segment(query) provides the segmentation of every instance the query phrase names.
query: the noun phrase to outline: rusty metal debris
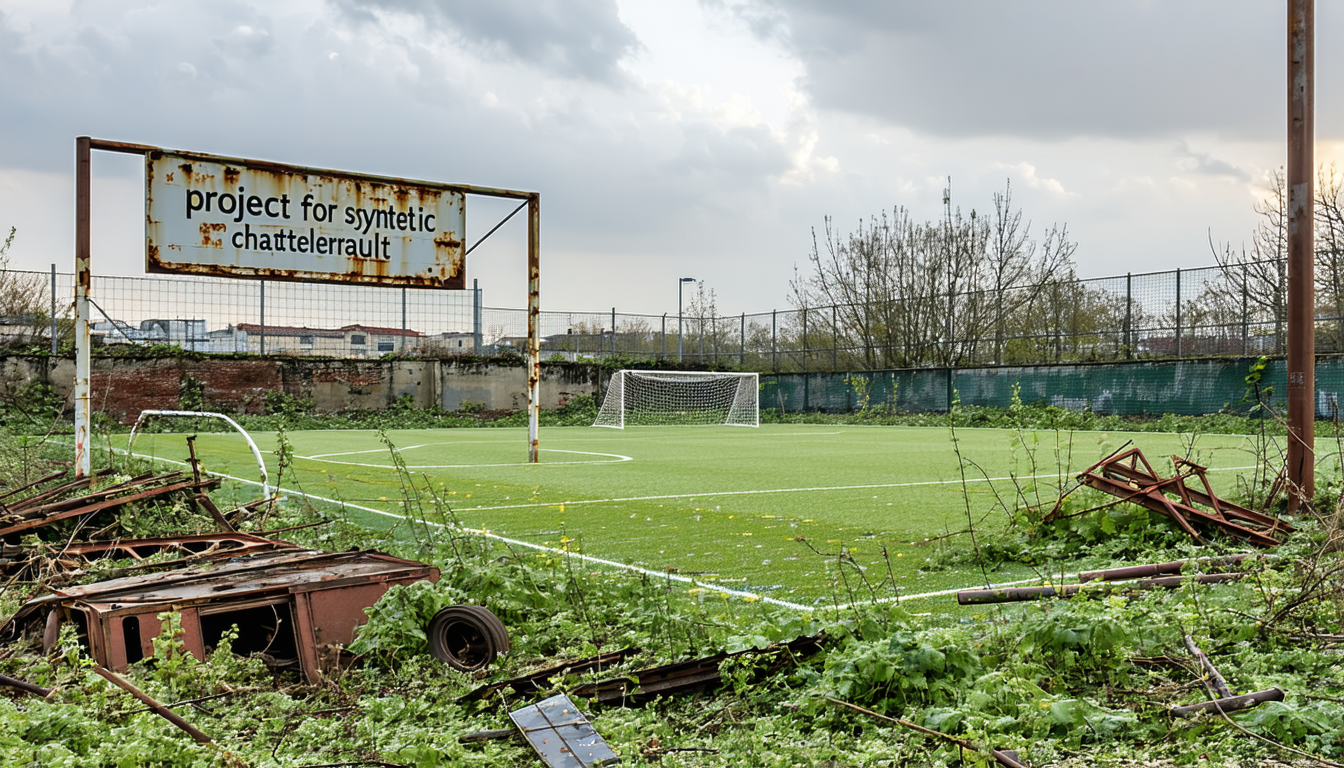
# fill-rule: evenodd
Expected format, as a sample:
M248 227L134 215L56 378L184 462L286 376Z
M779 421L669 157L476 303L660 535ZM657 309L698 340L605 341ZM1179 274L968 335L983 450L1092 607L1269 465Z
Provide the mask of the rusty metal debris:
M1196 527L1218 530L1261 547L1273 547L1281 543L1281 537L1295 530L1293 526L1272 516L1257 512L1217 497L1207 477L1207 468L1178 456L1171 456L1177 475L1170 477L1160 477L1138 447L1108 457L1076 476L1081 483L1170 517L1197 542L1205 539ZM1198 479L1198 486L1193 487L1186 482L1191 478Z
M100 665L94 667L93 671L105 679L131 694L156 713L191 736L199 744L211 744L213 739L186 721L170 709L123 678Z
M559 694L509 713L511 720L546 764L552 768L594 768L619 764L620 758L597 732L576 705L564 694Z
M195 560L208 559L220 555L234 557L259 551L297 547L293 543L244 533L212 533L165 537L136 538L64 543L40 543L33 547L14 547L0 544L0 573L7 575L20 574L38 564L58 574L47 583L59 583L82 575L84 566L105 559L128 559L136 562L115 575L124 575L130 571L175 568ZM176 553L178 559L142 562L148 558L163 553Z
M960 590L957 594L958 603L962 605L975 605L1036 600L1051 598L1068 599L1080 595L1099 596L1113 593L1111 583L1090 587L1080 584L990 589ZM1216 574L1199 574L1187 576L1169 576L1150 579L1143 579L1113 586L1128 591L1144 591L1161 588L1173 589L1188 583L1215 584L1244 578L1245 573L1220 573Z
M1184 640L1187 650L1200 666L1205 674L1203 681L1211 694L1216 694L1218 698L1191 705L1172 707L1167 711L1172 717L1187 718L1201 712L1227 713L1251 708L1268 701L1282 701L1286 694L1280 689L1274 688L1243 695L1233 695L1222 675L1189 635L1185 633Z
M481 686L462 697L461 701L479 700L494 692L499 692L507 699L544 691L551 687L552 678L602 671L617 666L641 651L637 646L602 654L574 661L565 662L521 676Z
M1219 557L1185 559L1167 562L1079 572L1079 581L1084 583L1095 580L1110 581L1136 579L1180 574L1188 564L1203 565L1211 565L1221 567L1239 566L1248 561L1263 561L1274 556L1252 553L1246 553Z
M809 656L820 651L826 639L824 632L816 635L799 637L787 643L771 645L763 649L747 649L732 653L722 652L711 656L634 671L625 676L605 681L580 685L570 691L576 696L592 699L601 704L615 706L646 703L660 696L694 692L707 692L717 689L722 682L721 665L728 659L749 656L757 656L766 659L766 665L759 673L765 675L772 674L799 657Z
M91 519L96 513L119 508L132 503L147 501L183 491L199 494L217 487L222 481L218 478L188 479L182 471L163 474L145 474L83 495L67 498L59 498L66 493L87 488L95 479L87 476L28 496L18 501L0 503L0 536L6 543L17 544L21 534L74 518Z
M95 661L117 672L154 653L153 639L163 632L159 614L171 610L180 614L183 644L188 651L202 660L230 628L237 625L240 635L232 642L235 653L263 653L278 665L297 665L311 684L321 681L320 646L350 643L356 627L366 619L363 609L373 604L392 585L439 578L437 568L369 551L331 553L313 550L283 549L233 557L225 552L209 562L182 567L166 573L143 574L59 589L25 604L2 630L6 635L35 634L40 624L45 642L53 641L60 623L73 622Z
M439 579L436 567L371 551L327 552L234 530L235 523L268 499L257 500L225 515L207 495L221 480L202 475L192 447L191 472L148 473L98 488L108 470L68 481L63 473L49 475L0 495L0 573L12 578L33 574L49 592L28 602L0 627L0 638L40 637L46 650L57 641L61 625L70 622L96 662L117 673L154 654L153 640L162 632L161 612L175 612L180 616L182 644L202 660L231 627L238 627L232 650L243 655L258 653L275 666L296 666L312 684L342 660L327 649L347 645L367 618L365 613L392 585ZM505 626L493 613L480 606L453 606L441 612L427 629L434 655L457 669L477 672L511 649ZM139 502L158 502L177 496L210 514L222 532L143 538L96 538L121 527L120 520L90 524L96 514ZM86 574L86 566L103 559L132 561L96 583L67 586ZM22 537L66 520L56 540L21 543Z
M11 677L7 675L0 674L0 686L12 688L45 698L50 696L53 691L48 688L16 678Z

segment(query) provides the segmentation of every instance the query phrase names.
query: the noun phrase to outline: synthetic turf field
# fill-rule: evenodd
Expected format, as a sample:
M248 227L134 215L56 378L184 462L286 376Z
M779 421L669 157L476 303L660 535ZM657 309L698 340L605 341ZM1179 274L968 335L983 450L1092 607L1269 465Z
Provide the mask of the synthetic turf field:
M1067 473L1077 472L1132 439L1163 473L1171 470L1166 455L1190 451L1190 436L1146 433L1026 433L992 429L958 429L962 457L968 460L966 494L948 428L769 425L756 429L719 427L643 427L621 431L591 428L543 428L541 465L526 465L526 434L522 429L399 430L388 433L410 471L442 488L462 524L518 540L577 550L585 554L660 572L674 571L704 582L804 605L848 600L850 590L836 584L836 558L816 555L796 537L829 554L846 547L877 583L887 576L887 561L905 595L984 584L978 568L926 570L938 547L970 547L963 534L929 545L922 540L956 533L967 528L967 498L978 527L999 524L996 494L1015 507L1016 487L1040 486L1040 500L1051 503L1062 463ZM283 482L284 488L400 514L401 487L390 453L375 431L308 431L288 433L297 466ZM1254 461L1250 438L1204 434L1195 439L1191 458L1215 469L1215 488L1225 492ZM255 461L237 434L201 434L196 443L208 470L255 480ZM178 460L187 457L183 435L145 434L137 437L134 452ZM275 434L253 433L275 476ZM351 520L386 528L396 520L351 510ZM1032 577L1030 570L1017 568L989 574L995 583ZM850 575L856 598L868 596Z

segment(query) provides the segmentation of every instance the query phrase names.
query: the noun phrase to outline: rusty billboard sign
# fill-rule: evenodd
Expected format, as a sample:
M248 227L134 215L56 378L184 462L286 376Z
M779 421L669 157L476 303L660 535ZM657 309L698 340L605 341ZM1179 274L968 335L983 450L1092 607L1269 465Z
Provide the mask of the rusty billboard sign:
M465 199L464 191L441 185L196 154L158 151L146 153L146 214L147 272L184 273L246 278L358 283L456 289L465 288Z

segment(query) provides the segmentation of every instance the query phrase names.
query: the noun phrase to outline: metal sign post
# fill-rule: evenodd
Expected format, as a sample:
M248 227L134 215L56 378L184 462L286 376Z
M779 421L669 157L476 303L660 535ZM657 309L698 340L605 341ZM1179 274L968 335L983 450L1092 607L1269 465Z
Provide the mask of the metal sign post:
M91 266L90 223L91 151L99 150L144 156L146 165L146 271L267 280L348 283L457 290L466 289L465 195L474 195L521 200L528 208L529 327L527 347L528 359L529 462L538 462L540 227L539 193L352 173L80 137L76 139L75 328L76 356L75 392L76 471L80 476L90 473L90 318Z

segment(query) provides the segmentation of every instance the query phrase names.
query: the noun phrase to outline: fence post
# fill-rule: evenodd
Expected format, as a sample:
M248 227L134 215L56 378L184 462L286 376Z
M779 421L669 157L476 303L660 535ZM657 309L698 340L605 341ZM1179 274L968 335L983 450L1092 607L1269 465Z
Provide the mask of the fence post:
M1242 284L1242 356L1248 355L1249 325L1248 302L1248 295L1247 282L1243 274Z
M473 336L474 354L478 356L483 353L482 306L482 299L483 295L480 288L478 279L473 279Z
M699 317L698 330L699 339L698 348L698 363L703 366L705 362L704 345L704 318L702 313Z
M662 358L666 360L667 354L667 342L666 331L667 313L663 313L661 329L662 351Z
M611 352L613 356L615 355L617 350L616 348L617 344L616 339L616 309L614 306L611 311L612 338L611 347Z
M739 362L739 368L745 368L745 313L743 312L741 316L740 337Z
M772 344L771 348L772 364L772 371L778 373L778 367L777 332L777 310L772 310Z
M838 306L832 305L832 334L833 338L832 355L832 373L838 370L838 326L837 322L838 314Z
M1133 349L1132 342L1132 273L1126 273L1126 303L1124 327L1124 337L1125 355L1126 359L1131 358Z
M808 368L808 310L805 306L802 310L802 370L805 375ZM805 407L806 405L806 395L805 397ZM806 375L804 378L806 384Z
M406 346L407 324L407 289L404 285L401 289L401 323L400 352L404 355Z
M58 352L57 298L57 277L56 266L53 262L51 265L51 315L50 319L51 335L51 356L56 356Z
M1181 305L1181 269L1177 268L1175 272L1176 314L1175 312L1176 338L1176 353L1177 357L1183 356L1182 320Z
M1060 302L1060 290L1059 283L1056 279L1053 286L1055 314L1055 363L1061 362L1062 357L1062 316Z
M259 326L260 330L259 339L259 352L262 356L266 354L266 332L265 309L265 281L259 281Z

